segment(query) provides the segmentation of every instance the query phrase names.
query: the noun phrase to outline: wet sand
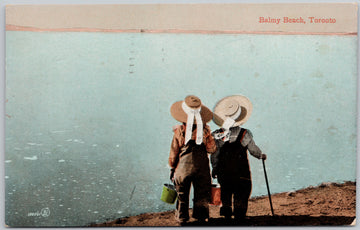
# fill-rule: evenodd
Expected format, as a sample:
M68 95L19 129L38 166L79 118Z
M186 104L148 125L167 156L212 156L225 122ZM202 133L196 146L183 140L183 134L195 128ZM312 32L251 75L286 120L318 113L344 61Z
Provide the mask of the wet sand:
M346 182L341 184L335 183L324 183L318 186L305 188L300 190L281 193L271 195L274 213L274 216L272 215L268 196L255 197L249 200L249 205L246 219L240 222L233 220L226 220L219 215L219 206L210 205L210 219L204 223L199 223L193 218L185 225L190 226L344 226L354 224L356 213L356 182ZM181 226L174 220L174 211L156 213L145 213L140 215L122 218L102 223L93 223L89 227L111 227L134 226Z

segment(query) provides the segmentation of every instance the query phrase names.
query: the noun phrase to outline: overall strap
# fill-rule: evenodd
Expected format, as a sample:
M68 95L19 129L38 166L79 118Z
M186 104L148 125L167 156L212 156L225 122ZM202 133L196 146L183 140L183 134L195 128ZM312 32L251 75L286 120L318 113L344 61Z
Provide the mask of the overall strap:
M240 132L236 141L237 142L241 142L243 139L247 131L246 129L242 128L241 128Z

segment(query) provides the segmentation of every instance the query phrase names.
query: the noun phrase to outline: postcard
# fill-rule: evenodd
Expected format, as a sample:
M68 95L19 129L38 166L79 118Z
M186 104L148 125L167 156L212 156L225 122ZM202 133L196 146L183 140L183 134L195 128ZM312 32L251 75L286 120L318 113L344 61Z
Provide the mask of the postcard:
M356 224L357 88L358 66L358 3L284 3L278 4L244 3L212 4L103 4L51 5L6 5L6 100L5 131L5 222L8 227L49 227L196 226L342 226Z

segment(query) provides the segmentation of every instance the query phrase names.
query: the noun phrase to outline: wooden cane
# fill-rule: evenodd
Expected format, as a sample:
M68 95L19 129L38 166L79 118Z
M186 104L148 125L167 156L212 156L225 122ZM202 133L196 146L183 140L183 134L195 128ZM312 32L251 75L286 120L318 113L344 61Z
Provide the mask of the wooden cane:
M274 215L274 213L272 203L270 191L268 181L267 175L265 167L265 161L266 160L262 159L263 166L265 177L267 188L269 199L271 210L273 217Z

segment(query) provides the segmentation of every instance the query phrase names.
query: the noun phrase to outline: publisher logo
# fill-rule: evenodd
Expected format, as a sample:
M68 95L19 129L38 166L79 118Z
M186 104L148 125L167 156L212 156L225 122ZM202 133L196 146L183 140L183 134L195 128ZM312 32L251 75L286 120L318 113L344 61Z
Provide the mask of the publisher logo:
M27 216L32 217L46 217L50 216L50 209L46 207L47 208L43 208L39 211L33 212L29 212Z

